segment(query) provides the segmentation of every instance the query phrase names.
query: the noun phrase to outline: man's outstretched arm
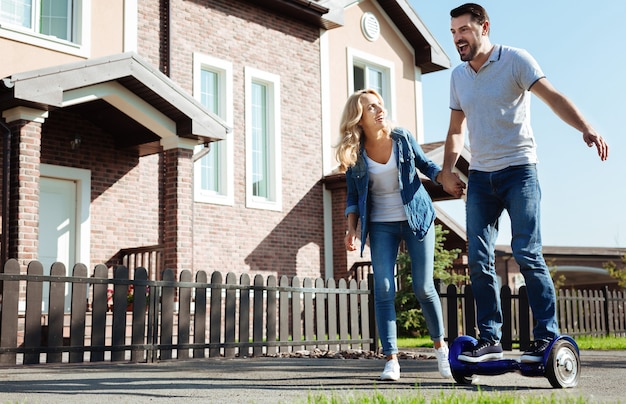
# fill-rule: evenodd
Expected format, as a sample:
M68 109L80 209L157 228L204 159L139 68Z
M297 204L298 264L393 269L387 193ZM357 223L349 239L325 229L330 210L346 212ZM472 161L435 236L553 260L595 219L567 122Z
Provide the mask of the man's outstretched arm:
M555 114L566 123L582 133L584 142L590 147L596 146L598 154L602 161L607 160L609 148L606 142L587 121L571 100L554 88L546 78L541 78L529 90L550 107Z

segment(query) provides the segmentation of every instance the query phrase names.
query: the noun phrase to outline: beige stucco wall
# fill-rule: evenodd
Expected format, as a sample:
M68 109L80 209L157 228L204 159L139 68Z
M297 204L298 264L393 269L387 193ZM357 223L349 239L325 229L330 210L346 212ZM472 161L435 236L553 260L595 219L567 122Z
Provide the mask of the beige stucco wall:
M12 75L16 73L24 72L50 66L67 63L72 61L79 60L75 57L71 56L47 49L45 49L3 38L0 38L0 49L2 49L4 54L9 56L0 63L0 78L4 78Z
M345 102L351 91L348 87L348 49L372 56L393 64L393 100L385 99L386 104L392 106L394 120L397 125L409 129L414 135L419 136L418 116L421 116L421 102L417 103L418 98L422 97L416 90L420 85L414 81L421 76L419 70L415 65L415 59L413 50L395 28L385 13L370 0L350 5L345 11L345 24L341 27L328 31L330 74L329 80L331 144L336 145L340 139L339 128L342 110ZM377 17L380 27L380 37L374 42L368 40L361 31L361 17L366 12L371 12ZM333 154L334 167L336 165Z
M92 1L92 14L93 28L91 34L91 53L90 57L97 57L124 52L124 36L125 31L124 22L124 0L108 0L106 1Z
M105 1L91 1L90 24L90 34L91 38L86 57L83 55L61 52L52 48L45 47L46 40L39 40L45 46L40 46L15 40L0 36L0 48L5 56L0 66L0 78L8 77L14 74L91 58L123 52L124 18L124 0L109 0Z

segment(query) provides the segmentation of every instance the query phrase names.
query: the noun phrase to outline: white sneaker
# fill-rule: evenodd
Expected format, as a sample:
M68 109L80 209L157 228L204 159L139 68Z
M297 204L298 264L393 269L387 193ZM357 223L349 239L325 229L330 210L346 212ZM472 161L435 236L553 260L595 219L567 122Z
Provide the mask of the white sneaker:
M448 358L449 351L447 345L442 346L434 349L437 358L438 368L439 372L443 378L452 378L452 375Z
M400 367L397 359L391 359L386 362L384 369L380 376L380 380L385 380L396 381L400 379Z

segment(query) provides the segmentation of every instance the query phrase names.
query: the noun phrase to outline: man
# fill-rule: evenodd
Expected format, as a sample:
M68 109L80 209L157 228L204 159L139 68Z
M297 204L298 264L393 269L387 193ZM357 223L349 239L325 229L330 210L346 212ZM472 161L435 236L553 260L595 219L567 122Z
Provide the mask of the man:
M466 184L459 184L452 170L464 145L464 133L467 128L471 151L470 173L468 178L466 212L470 277L477 305L477 318L480 338L474 350L459 354L460 361L477 362L502 358L501 335L502 315L495 269L495 245L500 214L506 209L511 220L512 239L511 244L513 255L525 279L530 304L536 324L533 331L534 340L520 359L524 362L540 362L549 343L559 335L556 314L556 296L551 276L543 258L540 231L540 190L536 169L537 158L535 141L530 124L530 93L534 94L549 106L559 118L582 133L583 139L589 147L596 146L599 157L604 161L608 156L608 145L586 120L574 104L550 84L537 63L525 50L491 44L489 37L490 22L487 12L480 5L468 3L451 10L451 33L463 64L456 67L451 74L450 100L451 116L446 142L443 169L440 180L446 191L456 197L462 196Z

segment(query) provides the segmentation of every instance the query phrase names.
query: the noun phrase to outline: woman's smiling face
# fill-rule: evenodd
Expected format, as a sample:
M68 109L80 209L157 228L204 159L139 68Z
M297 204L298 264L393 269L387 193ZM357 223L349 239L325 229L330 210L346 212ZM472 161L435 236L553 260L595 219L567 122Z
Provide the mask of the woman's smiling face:
M363 110L360 124L363 130L373 130L377 131L385 127L386 111L384 107L383 101L373 94L361 94L360 100Z

